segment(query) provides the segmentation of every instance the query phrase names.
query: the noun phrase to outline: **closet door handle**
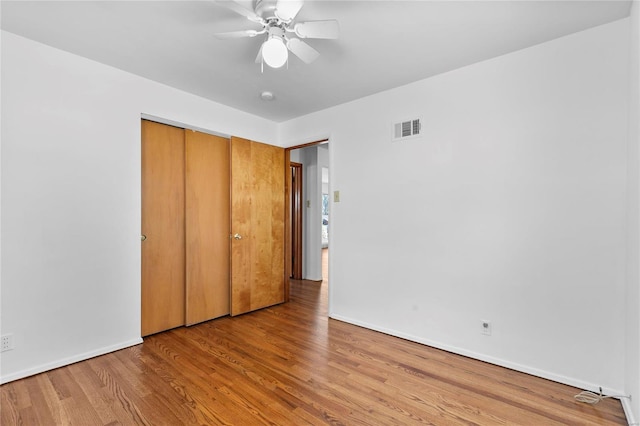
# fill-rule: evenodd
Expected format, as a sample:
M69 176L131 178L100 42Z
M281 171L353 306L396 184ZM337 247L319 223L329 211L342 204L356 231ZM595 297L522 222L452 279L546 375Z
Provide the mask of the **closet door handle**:
M237 240L241 240L242 238L243 237L239 234L237 233L233 235L233 238Z
M147 238L147 236L145 235L141 235L141 241L145 241Z

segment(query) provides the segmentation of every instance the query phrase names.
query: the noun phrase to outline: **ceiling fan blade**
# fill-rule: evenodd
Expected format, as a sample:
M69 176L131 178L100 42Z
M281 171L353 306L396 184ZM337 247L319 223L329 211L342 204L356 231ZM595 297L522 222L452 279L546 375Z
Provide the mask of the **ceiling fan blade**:
M303 0L278 0L275 11L276 16L281 20L288 22L294 19L302 7L304 2Z
M297 35L302 38L338 39L339 35L339 23L335 20L325 20L323 21L313 21L297 23L294 27L294 30Z
M264 42L260 47L259 51L255 60L255 63L261 63L262 61L262 53Z
M215 37L219 39L230 39L237 38L254 37L259 34L259 31L253 30L242 30L238 31L235 31L219 33L214 34Z
M287 47L290 51L304 62L308 64L312 62L318 58L319 52L301 40L296 38L291 38L287 43Z
M247 18L252 21L256 22L261 23L263 22L262 18L253 11L246 8L232 0L215 0L217 4L219 4Z

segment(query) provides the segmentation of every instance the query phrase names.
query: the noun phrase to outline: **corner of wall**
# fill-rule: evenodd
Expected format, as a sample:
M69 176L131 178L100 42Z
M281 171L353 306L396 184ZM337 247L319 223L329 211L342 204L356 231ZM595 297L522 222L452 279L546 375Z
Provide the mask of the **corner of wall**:
M638 424L640 420L640 366L638 361L640 357L640 121L639 117L640 113L640 1L634 0L631 5L630 18L630 40L629 69L630 79L628 146L628 156L627 215L628 219L627 264L626 320L627 328L626 332L625 393L631 395L631 399L622 398L622 402L629 424Z

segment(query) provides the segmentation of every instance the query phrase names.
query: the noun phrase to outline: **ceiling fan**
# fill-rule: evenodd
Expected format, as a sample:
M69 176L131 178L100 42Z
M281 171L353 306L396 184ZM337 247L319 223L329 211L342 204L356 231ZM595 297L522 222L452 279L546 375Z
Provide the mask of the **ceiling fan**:
M293 23L295 18L303 5L304 0L256 0L254 10L250 10L232 0L217 0L217 3L261 25L262 30L244 30L218 33L214 35L220 39L226 39L252 37L266 35L256 58L256 63L264 63L273 68L281 68L288 60L288 50L304 62L308 64L314 61L320 53L308 44L300 39L303 38L337 39L339 35L339 23L335 20L312 21Z

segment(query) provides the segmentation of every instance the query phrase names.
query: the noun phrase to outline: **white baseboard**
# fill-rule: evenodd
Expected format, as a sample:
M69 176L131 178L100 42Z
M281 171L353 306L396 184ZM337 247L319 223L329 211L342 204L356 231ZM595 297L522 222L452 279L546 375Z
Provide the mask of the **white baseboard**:
M631 404L631 400L628 398L620 398L621 403L627 420L628 425L639 425L638 420L635 419L634 416Z
M564 376L554 373L502 359L493 357L480 353L411 335L394 330L360 321L339 315L330 314L330 318L345 322L390 335L443 350L514 370L575 387L585 390L590 390L595 392L599 392L599 385L574 378ZM609 395L624 395L624 392L618 389L606 388L602 387L603 393ZM629 415L626 409L624 414ZM623 408L625 402L623 397Z
M6 375L0 377L0 385L51 370L85 360L136 345L143 342L142 338L138 338L132 340L87 352L58 360Z

